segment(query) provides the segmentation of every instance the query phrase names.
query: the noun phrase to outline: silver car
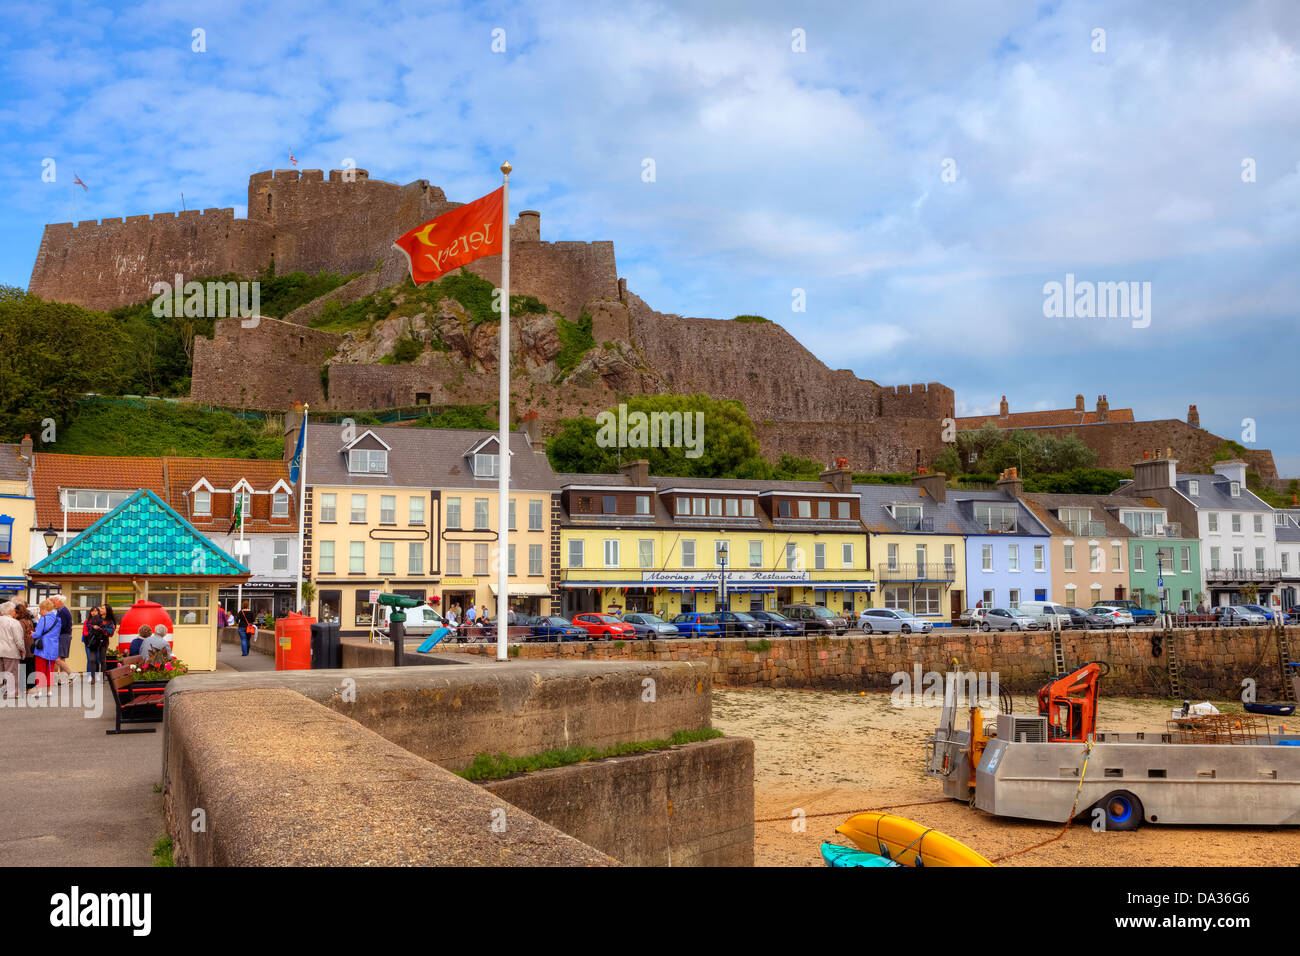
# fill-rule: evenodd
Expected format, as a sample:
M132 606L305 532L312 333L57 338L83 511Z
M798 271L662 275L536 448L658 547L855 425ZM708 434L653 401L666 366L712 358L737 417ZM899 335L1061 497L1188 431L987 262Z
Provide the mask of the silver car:
M864 610L859 617L858 625L865 634L898 632L905 634L914 633L930 633L933 629L932 623L917 617L905 610L900 609L878 608Z
M1130 610L1125 607L1099 604L1088 609L1088 613L1093 616L1100 616L1110 623L1101 626L1122 627L1130 627L1134 625L1134 619Z
M995 608L987 610L980 628L986 632L993 630L1002 631L1006 630L1017 631L1037 629L1040 625L1036 619L1016 608Z
M679 636L679 631L677 627L654 614L646 612L635 612L622 615L622 620L635 628L637 638L669 638Z

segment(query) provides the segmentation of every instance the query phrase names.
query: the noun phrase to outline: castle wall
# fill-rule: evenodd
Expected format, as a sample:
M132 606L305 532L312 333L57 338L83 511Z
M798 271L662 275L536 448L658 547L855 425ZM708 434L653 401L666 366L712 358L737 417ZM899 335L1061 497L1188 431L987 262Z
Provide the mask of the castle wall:
M590 242L569 242L515 241L511 241L510 275L512 295L532 295L571 321L577 321L585 305L593 299L618 299L618 284L613 243L606 241ZM499 287L501 277L501 263L499 255L476 260L467 269Z
M190 398L195 402L262 409L284 409L296 401L319 405L325 404L320 374L321 366L337 349L341 336L265 317L260 318L255 327L243 328L239 317L217 320L213 338L196 337L194 343L194 365Z
M841 457L847 458L850 470L856 471L913 472L918 463L928 467L942 450L941 431L935 419L893 417L870 421L818 420L755 420L761 453L772 461L784 453L811 459L828 465Z
M1180 462L1179 468L1184 472L1209 465L1224 439L1179 420L1155 420L1127 423L1111 423L1077 426L1061 426L1037 428L1032 431L1062 437L1072 435L1098 453L1097 467L1130 470L1134 462L1142 460L1144 451L1158 450L1162 456L1166 448L1172 449L1172 456ZM1277 478L1276 466L1270 451L1263 449L1249 449L1243 457L1266 481Z

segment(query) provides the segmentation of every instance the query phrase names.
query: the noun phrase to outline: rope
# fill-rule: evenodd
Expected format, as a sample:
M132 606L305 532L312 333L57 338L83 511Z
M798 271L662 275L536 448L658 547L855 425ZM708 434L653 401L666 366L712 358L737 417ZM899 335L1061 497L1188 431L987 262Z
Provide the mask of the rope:
M830 816L850 816L867 812L878 812L895 809L933 804L953 802L948 798L932 800L880 807L858 809L843 811L835 811L809 814L805 814L803 818L814 818ZM788 816L755 819L754 823L789 822L796 818Z
M1024 848L994 858L989 861L996 864L1010 858L1042 847L1052 843L1062 838L1075 818L1088 763L1093 745L1091 737L1086 744L1085 755L1078 786L1070 814L1059 832L1054 836L1048 839Z

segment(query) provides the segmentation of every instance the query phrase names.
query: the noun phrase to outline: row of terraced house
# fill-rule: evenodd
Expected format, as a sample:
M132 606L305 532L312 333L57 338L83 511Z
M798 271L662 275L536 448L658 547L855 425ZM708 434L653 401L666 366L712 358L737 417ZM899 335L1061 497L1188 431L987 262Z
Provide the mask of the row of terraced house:
M497 524L498 436L488 431L311 424L306 445L307 500L300 502L286 461L83 456L33 452L30 444L0 446L0 591L37 598L58 586L30 573L32 565L70 542L140 489L147 489L193 529L249 571L246 579L213 590L214 599L233 609L238 595L260 612L279 617L293 607L299 569L314 584L313 616L340 622L344 633L363 634L371 628L371 591L393 591L449 605L496 607L497 562L507 563L512 604L521 614L567 614L600 609L647 610L663 615L719 609L724 584L728 608L742 610L812 603L852 615L868 607L904 608L939 625L954 623L966 606L1012 606L1038 599L1079 606L1120 598L1155 608L1162 588L1170 609L1239 602L1295 604L1300 583L1300 509L1273 509L1246 488L1244 462L1222 462L1209 474L1182 474L1168 457L1138 462L1134 478L1109 496L1028 494L1012 469L988 490L953 490L939 474L918 474L910 485L854 484L846 467L830 467L815 481L699 479L649 475L645 461L630 462L617 474L556 474L534 425L512 434L509 550L501 554ZM121 580L69 595L76 614L103 600L124 607L140 590ZM233 524L236 500L242 500L243 534ZM298 549L300 508L305 517L304 548ZM293 449L297 428L290 428L285 449Z

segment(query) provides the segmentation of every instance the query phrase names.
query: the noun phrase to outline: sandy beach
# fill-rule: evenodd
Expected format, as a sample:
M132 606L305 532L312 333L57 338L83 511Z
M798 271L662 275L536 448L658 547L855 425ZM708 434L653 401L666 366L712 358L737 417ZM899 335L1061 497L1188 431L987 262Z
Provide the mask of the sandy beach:
M851 812L915 803L893 811L950 834L990 859L1019 850L1056 835L1061 825L1000 819L943 798L938 783L923 775L924 742L940 719L939 707L892 707L889 693L714 689L714 725L726 734L755 740L755 806L757 819L781 818L757 824L755 862L761 866L821 866L820 842L848 842L832 832ZM1077 822L1055 843L999 862L1008 866L1045 866L1294 865L1300 861L1300 828L1219 828L1146 825L1134 833L1097 833ZM1103 698L1099 706L1099 728L1118 731L1162 730L1171 706L1168 701ZM1028 697L1016 697L1015 713L1035 713L1037 705ZM795 832L790 819L797 808L806 813L806 832ZM1222 711L1230 706L1216 701Z

